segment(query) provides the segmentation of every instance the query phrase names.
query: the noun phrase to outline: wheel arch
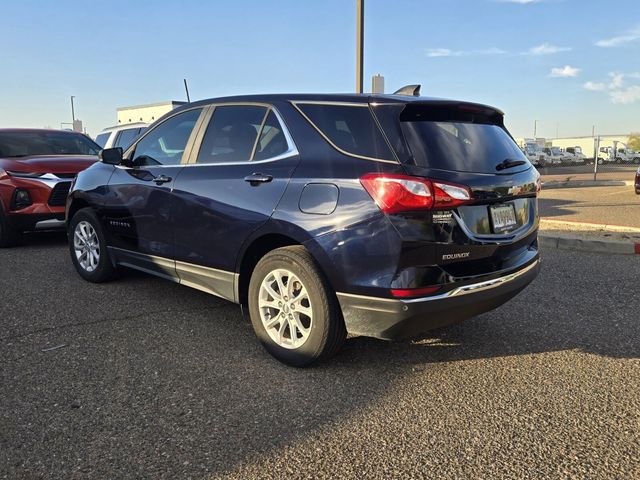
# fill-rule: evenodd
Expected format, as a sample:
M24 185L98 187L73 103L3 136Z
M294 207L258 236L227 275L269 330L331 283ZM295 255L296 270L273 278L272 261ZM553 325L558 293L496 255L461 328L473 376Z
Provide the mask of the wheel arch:
M308 233L293 224L278 222L270 222L268 226L255 234L246 242L238 256L236 270L238 277L236 286L237 290L237 302L242 305L247 305L248 289L251 275L255 267L262 257L272 250L283 247L297 245L304 246L315 261L318 267L328 280L330 285L335 289L335 284L328 265L329 259L324 252Z

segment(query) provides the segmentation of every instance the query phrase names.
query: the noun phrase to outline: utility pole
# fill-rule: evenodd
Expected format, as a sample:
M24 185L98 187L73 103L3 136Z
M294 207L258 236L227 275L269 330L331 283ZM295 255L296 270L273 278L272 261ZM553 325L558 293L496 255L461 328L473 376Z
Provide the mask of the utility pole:
M364 37L364 0L356 0L356 78L356 93L363 93L363 82L364 74L363 65L364 57L363 59Z
M75 123L75 119L74 104L74 100L75 96L71 96L71 104L72 120L72 124Z
M534 120L534 129L533 136L535 140L537 136L537 124L538 120Z

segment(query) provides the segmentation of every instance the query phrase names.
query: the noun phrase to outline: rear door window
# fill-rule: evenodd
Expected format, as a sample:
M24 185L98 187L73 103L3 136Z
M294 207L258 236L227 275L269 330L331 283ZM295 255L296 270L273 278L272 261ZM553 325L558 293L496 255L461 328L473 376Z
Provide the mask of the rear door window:
M258 134L267 113L267 108L262 106L246 105L229 105L216 107L203 139L196 163L201 164L231 163L251 161Z
M367 104L342 105L300 102L295 104L317 130L318 130L326 137L333 146L349 154L373 159L394 160L394 156L377 125Z

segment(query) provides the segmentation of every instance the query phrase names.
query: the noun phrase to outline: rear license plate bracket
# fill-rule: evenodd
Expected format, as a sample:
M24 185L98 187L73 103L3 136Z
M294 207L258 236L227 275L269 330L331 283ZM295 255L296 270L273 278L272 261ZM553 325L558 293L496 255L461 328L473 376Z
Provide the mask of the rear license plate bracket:
M505 204L489 206L491 225L493 232L497 234L500 233L504 233L511 230L517 226L517 219L515 207L514 203L507 203Z

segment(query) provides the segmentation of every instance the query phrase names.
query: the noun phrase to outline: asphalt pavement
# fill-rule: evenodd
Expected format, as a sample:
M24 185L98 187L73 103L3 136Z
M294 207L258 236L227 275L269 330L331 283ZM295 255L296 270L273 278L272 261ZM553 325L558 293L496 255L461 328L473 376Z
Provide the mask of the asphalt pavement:
M198 291L133 272L104 286L85 283L74 273L62 235L36 235L24 247L0 251L0 478L59 479L92 478L471 478L580 478L640 479L640 335L638 281L640 258L550 250L543 252L543 269L537 280L517 298L497 310L413 342L392 343L362 338L350 339L341 354L314 369L298 370L281 365L264 352L236 306Z
M539 198L540 215L544 218L567 221L606 224L640 228L640 195L635 194L634 186L609 186L607 187L586 187L582 188L542 189Z

